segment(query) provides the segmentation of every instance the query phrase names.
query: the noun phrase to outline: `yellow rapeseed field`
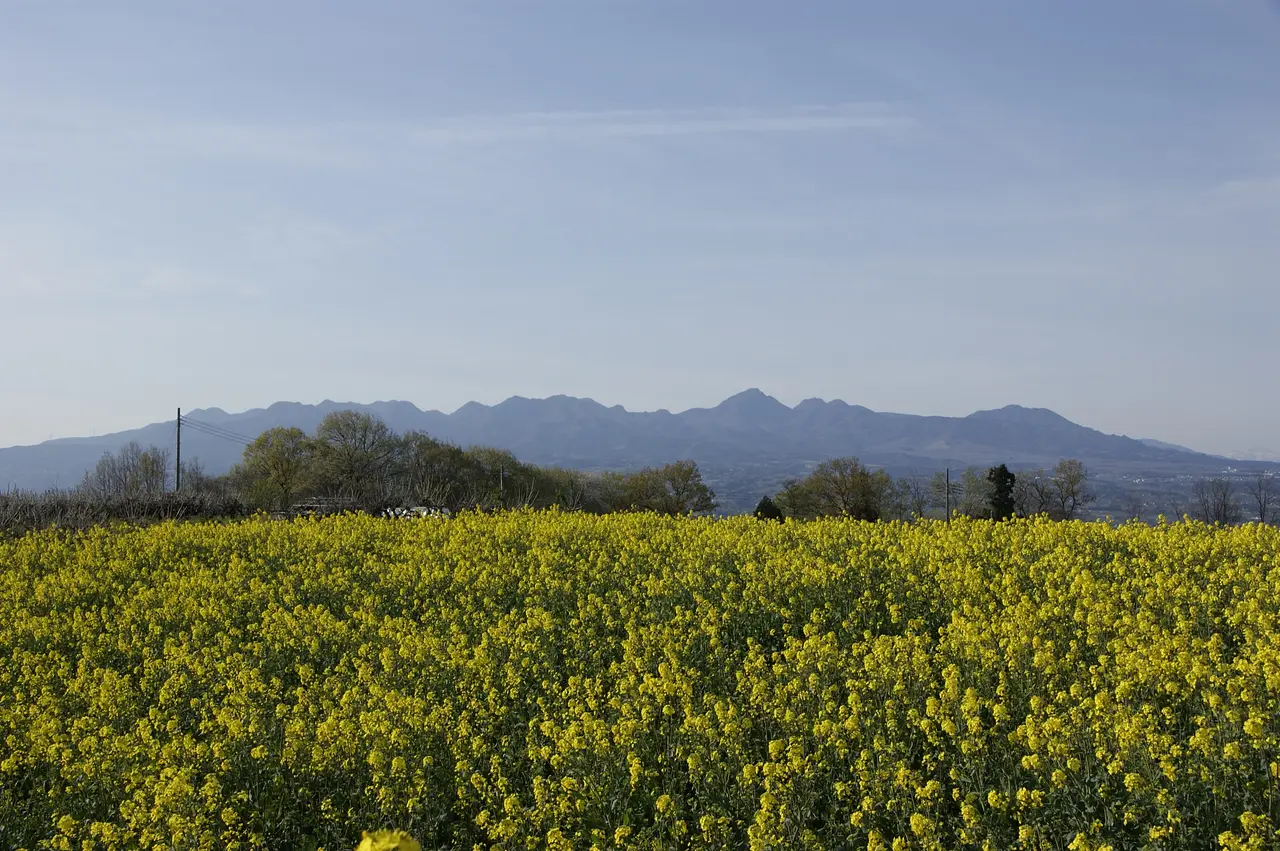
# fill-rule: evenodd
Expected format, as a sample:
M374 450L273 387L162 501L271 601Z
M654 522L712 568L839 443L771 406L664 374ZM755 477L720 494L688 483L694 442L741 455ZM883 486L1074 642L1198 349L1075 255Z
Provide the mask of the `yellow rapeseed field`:
M353 849L367 829L402 828L425 848L1132 849L1136 848L1276 848L1280 661L1280 531L1255 525L1225 530L1186 522L1152 527L1038 521L872 524L831 520L806 524L521 512L441 521L389 521L363 517L36 534L0 544L0 848ZM380 837L367 847L413 847Z

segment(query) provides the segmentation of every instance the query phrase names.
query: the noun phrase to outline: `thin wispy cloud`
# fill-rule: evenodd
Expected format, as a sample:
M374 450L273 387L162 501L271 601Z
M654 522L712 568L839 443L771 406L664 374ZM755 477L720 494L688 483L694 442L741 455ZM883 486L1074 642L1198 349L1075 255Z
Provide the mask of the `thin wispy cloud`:
M583 144L693 136L786 134L790 135L896 131L916 126L916 119L900 107L882 103L842 103L763 108L633 109L541 111L445 116L400 122L373 121L314 123L266 122L115 112L69 105L62 109L45 105L18 121L10 116L10 143L25 137L33 150L47 150L75 139L88 139L177 155L286 163L293 167L339 168L357 166L370 158L420 147L489 144Z
M919 124L906 110L887 104L842 104L775 107L713 107L694 109L520 111L516 113L439 116L396 123L357 119L350 122L273 122L108 109L98 106L42 104L23 113L0 116L0 158L29 163L49 163L94 157L145 156L168 163L193 164L215 161L273 166L286 170L341 171L371 168L434 150L454 150L461 147L531 147L598 146L676 138L761 136L794 137L847 133L899 134Z
M534 112L499 115L472 115L446 119L429 124L414 132L413 137L420 142L590 141L611 139L726 134L818 133L862 130L888 130L907 127L914 123L908 113L885 104L860 104L807 105L776 109L726 108Z
M1260 177L1224 181L1215 186L1211 194L1214 200L1233 205L1267 205L1280 204L1280 176L1271 175Z

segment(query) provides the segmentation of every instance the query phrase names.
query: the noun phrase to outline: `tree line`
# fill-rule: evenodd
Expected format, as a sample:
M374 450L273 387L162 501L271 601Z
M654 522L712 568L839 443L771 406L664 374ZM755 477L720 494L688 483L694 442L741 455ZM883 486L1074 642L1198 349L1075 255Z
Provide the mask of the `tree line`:
M488 447L465 448L415 431L398 434L376 415L348 410L328 414L311 434L292 427L275 427L253 439L229 474L207 475L198 461L186 461L175 471L168 449L131 444L103 456L75 489L38 495L0 494L0 533L56 525L72 528L119 520L127 522L243 516L259 510L285 515L353 510L379 512L398 507L423 507L444 512L531 507L593 512L649 511L669 515L709 514L717 508L716 496L693 461L685 460L629 472L590 472L522 463L509 451ZM903 520L957 515L993 519L1042 515L1061 520L1074 519L1097 500L1083 462L1065 458L1052 468L1011 471L1007 465L898 477L863 464L854 456L819 462L806 477L788 480L778 493L763 498L754 510L757 517L808 519L838 515L864 520ZM1190 514L1209 523L1237 524L1246 518L1243 503L1231 479L1217 478L1193 482L1190 504L1180 503L1172 515ZM1243 489L1263 523L1280 520L1280 490L1272 473L1261 473ZM1143 501L1133 493L1125 495L1124 517L1143 519Z
M284 512L320 506L378 511L394 507L423 506L452 512L527 507L596 512L647 511L670 515L711 513L717 506L714 492L704 481L696 462L684 460L630 472L588 472L523 463L509 451L488 447L463 448L416 431L398 434L376 415L348 410L328 414L311 435L296 427L276 427L261 434L247 446L240 461L226 476L207 477L196 462L182 466L181 492L239 499L248 509ZM932 511L995 519L1046 514L1057 519L1071 519L1095 500L1082 462L1066 458L1051 470L1025 470L1016 475L1003 464L987 469L969 467L952 479L945 473L894 478L884 470L872 470L852 456L822 461L803 479L789 480L778 494L761 502L767 514L770 504L784 517L846 516L864 520L921 518ZM156 497L170 488L168 451L154 447L144 450L132 443L114 455L106 454L86 476L80 490L101 497Z
M85 477L77 491L101 499L156 499L176 488L186 499L205 496L237 500L248 510L294 513L316 509L381 511L395 507L423 506L451 512L527 507L604 512L649 511L670 515L711 513L718 503L694 461L682 460L629 472L588 472L523 463L508 451L489 447L464 448L417 431L398 434L376 415L347 410L328 414L310 435L297 427L275 427L261 434L247 446L240 461L224 476L207 476L197 462L184 462L180 471L173 468L168 450L131 444L114 454L107 453Z
M1244 481L1241 491L1237 491L1236 482L1224 476L1197 480L1192 485L1190 512L1205 522L1233 525L1245 522L1247 510L1252 510L1255 521L1263 523L1280 522L1280 484L1272 471L1260 471Z
M862 520L910 520L933 516L963 515L976 518L1003 520L1018 516L1046 515L1059 520L1072 520L1096 500L1085 465L1077 459L1063 459L1052 470L1038 469L1025 470L1015 475L1004 463L988 468L968 467L953 479L948 472L938 472L929 477L914 475L895 479L887 471L868 468L855 457L834 458L816 465L807 477L788 481L778 494L762 498L755 511L757 517L810 519L827 516L845 516Z
M419 506L450 513L530 507L599 513L646 511L669 515L711 514L717 507L715 494L691 459L627 472L592 472L525 464L508 451L489 447L464 448L417 431L398 434L374 414L347 410L328 414L311 434L295 427L276 427L262 433L246 447L240 460L226 475L207 475L197 459L174 469L169 450L130 443L115 453L105 453L76 489L29 498L0 497L0 528L10 530L40 526L39 519L69 527L105 522L242 516L259 510L285 515L353 510L376 512ZM762 501L755 514L802 519L840 515L864 520L911 519L947 512L998 519L1038 513L1069 520L1094 500L1083 464L1067 458L1051 470L1010 471L1004 464L985 470L969 467L951 480L943 473L894 479L886 471L869 469L856 458L836 458L818 464L806 478L788 481L779 493Z
M1051 469L1027 469L1014 473L1004 463L990 468L968 467L953 478L942 471L929 477L914 475L895 479L883 470L871 470L852 457L832 459L817 465L806 478L788 481L777 495L763 497L755 511L756 517L810 519L826 516L846 516L866 520L910 520L933 516L963 515L974 518L1003 520L1013 517L1046 516L1056 520L1074 520L1098 500L1085 465L1077 459L1063 459ZM1192 480L1188 500L1171 495L1167 518L1177 521L1185 515L1209 524L1234 525L1246 522L1280 523L1280 477L1271 471L1259 471L1248 477L1233 479L1222 476ZM1147 504L1139 493L1130 491L1123 495L1119 519L1148 521Z

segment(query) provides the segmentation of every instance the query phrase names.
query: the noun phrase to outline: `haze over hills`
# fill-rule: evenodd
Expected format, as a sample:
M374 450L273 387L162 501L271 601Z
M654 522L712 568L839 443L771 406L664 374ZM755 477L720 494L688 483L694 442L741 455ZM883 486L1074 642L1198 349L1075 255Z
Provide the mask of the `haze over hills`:
M1196 451L1181 445L1148 438L1138 438L1140 442L1146 445L1154 448L1187 453L1193 453Z
M1259 462L1274 463L1280 461L1280 453L1273 449L1259 448L1254 448L1230 452L1223 456L1233 460L1251 462Z
M1225 459L1154 441L1107 434L1072 422L1050 410L1010 406L955 418L878 412L839 400L807 399L792 408L757 389L749 389L711 407L682 411L633 412L566 395L537 400L516 396L492 406L471 402L450 414L420 408L402 400L364 404L327 401L314 405L286 402L234 414L215 408L191 410L186 417L247 440L275 426L297 426L310 433L329 412L350 408L377 415L398 433L416 429L462 445L488 445L508 449L525 462L583 469L627 469L685 458L696 459L727 505L740 506L826 458L850 454L896 474L1001 463L1017 468L1052 465L1065 456L1082 459L1100 477L1210 475L1223 470ZM36 445L0 449L0 487L28 489L75 485L102 455L131 442L173 448L175 423L171 421L99 437L58 439ZM183 429L183 458L198 458L209 474L225 473L241 457L244 443L191 428Z

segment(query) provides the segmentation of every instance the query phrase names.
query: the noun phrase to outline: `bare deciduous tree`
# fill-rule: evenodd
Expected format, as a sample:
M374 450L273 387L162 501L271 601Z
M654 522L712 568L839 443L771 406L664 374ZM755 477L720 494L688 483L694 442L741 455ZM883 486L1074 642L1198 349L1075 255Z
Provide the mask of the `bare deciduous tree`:
M963 486L958 475L951 475L946 471L941 471L934 474L929 484L930 504L947 515L948 511L953 513L957 511L963 494Z
M991 496L995 488L986 474L987 470L976 467L967 467L961 475L959 504L954 509L965 516L978 518L990 516Z
M918 519L925 517L931 502L931 492L929 480L919 474L913 474L902 481L905 501L911 516Z
M572 511L579 511L586 510L590 502L589 481L584 474L571 470L553 468L544 472L553 485L553 504L565 510Z
M235 496L233 483L229 476L211 476L205 470L201 461L197 458L182 461L181 468L182 493L190 495L196 495L226 501L233 500Z
M1167 495L1165 500L1167 508L1163 513L1166 520L1172 522L1178 522L1183 520L1189 513L1188 503L1184 495L1177 493L1172 493Z
M882 518L886 520L894 520L905 522L913 518L910 506L908 483L902 479L897 479L892 481L885 494L883 508Z
M317 456L322 490L328 495L349 498L363 504L370 505L387 500L390 487L389 480L398 445L394 432L377 416L352 410L329 413L318 426L313 443Z
M1044 514L1050 515L1054 514L1055 491L1052 477L1042 468L1021 471L1017 474L1014 485L1014 500L1018 516L1029 517Z
M1210 479L1198 479L1193 486L1193 493L1199 519L1207 523L1230 525L1239 523L1242 518L1241 505L1235 496L1232 482L1228 478L1218 477Z
M169 471L169 451L152 446L144 451L137 442L129 442L114 455L106 453L91 471L87 472L79 489L98 498L126 497L131 498L145 497L153 498L163 494L167 490Z
M1137 520L1141 522L1146 522L1146 504L1143 494L1134 490L1127 490L1124 494L1121 501L1123 515L1126 520Z
M890 519L905 522L913 518L910 505L908 481L901 479L893 481L885 496L884 519Z
M447 509L453 512L475 507L481 495L474 476L467 475L472 466L463 450L456 445L436 440L424 433L412 431L401 436L396 456L396 497L403 505ZM473 500L465 494L469 483L477 486Z
M1254 504L1258 522L1266 524L1272 522L1277 519L1276 503L1280 495L1280 485L1277 485L1276 477L1274 471L1259 471L1256 476L1247 483L1245 487L1246 494L1250 497Z

